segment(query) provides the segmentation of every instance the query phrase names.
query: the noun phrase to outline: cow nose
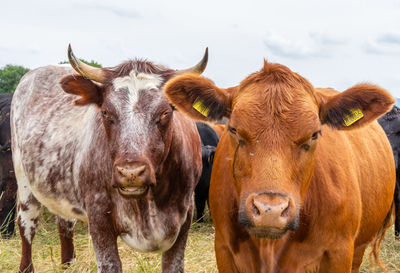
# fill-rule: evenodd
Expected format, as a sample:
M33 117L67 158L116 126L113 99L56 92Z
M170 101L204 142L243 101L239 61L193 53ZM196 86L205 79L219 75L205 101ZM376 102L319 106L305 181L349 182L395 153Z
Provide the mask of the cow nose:
M145 164L140 166L127 167L117 166L116 168L119 174L124 177L130 180L135 180L135 179L140 177L141 176L145 173L146 168Z
M116 166L115 169L117 173L117 178L120 185L125 187L127 186L140 187L144 185L147 179L148 175L148 169L146 165L139 164L141 165L132 165L120 166Z
M254 226L259 227L264 227L282 229L286 229L293 220L296 214L295 204L292 198L288 196L280 194L270 193L263 193L259 194L252 194L247 198L246 203L246 208L247 216Z

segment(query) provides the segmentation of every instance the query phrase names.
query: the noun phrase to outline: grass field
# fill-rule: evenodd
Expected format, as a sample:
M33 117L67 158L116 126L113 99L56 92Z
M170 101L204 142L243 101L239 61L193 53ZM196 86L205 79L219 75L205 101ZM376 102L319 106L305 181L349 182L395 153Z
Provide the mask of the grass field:
M75 230L75 244L77 259L75 263L69 268L65 270L60 267L60 249L57 230L54 217L48 213L43 211L39 226L34 240L33 251L33 261L36 272L96 272L96 266L93 249L90 238L87 231L87 225L80 222L77 223ZM201 224L197 223L193 224L190 232L185 255L185 272L193 273L208 272L217 272L213 245L214 235L214 230L210 220L206 217L206 222ZM134 251L119 239L119 252L122 262L124 272L129 272L133 273L142 272L161 272L161 254L145 254ZM13 238L6 240L0 239L0 272L17 272L21 254L21 246L19 234ZM381 259L390 272L400 272L400 241L394 240L392 227L387 233L381 248ZM368 263L368 255L366 255L361 272L373 272ZM376 268L375 272L382 272L382 270Z

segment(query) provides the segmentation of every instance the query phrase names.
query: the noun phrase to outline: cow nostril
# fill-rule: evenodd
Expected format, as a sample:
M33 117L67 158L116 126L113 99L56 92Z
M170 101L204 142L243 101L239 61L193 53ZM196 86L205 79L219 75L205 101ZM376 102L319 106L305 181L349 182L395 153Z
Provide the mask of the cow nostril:
M125 170L125 168L117 166L116 168L118 172L118 174L122 175L123 176L124 176Z
M261 212L260 214L260 210L257 206L254 199L253 198L252 207L252 211L255 217L256 216L260 216Z
M290 204L290 203L289 200L285 206L282 206L282 210L281 217L287 217L289 216Z
M145 173L146 167L147 166L142 165L144 166L139 167L136 169L135 178L139 176L140 176Z

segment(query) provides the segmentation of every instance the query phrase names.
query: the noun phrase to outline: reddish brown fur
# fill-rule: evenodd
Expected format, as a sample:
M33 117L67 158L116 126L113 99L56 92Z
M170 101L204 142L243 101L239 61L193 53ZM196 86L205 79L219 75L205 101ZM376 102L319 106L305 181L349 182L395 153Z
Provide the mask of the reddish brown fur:
M75 259L75 254L73 242L73 235L74 221L67 221L60 217L57 217L57 224L58 228L61 247L61 263L65 265L68 265L73 262L74 257Z
M75 100L75 104L80 105L85 105L93 103L97 104L101 104L102 101L101 90L98 86L91 81L78 74L71 74L73 75L68 75L64 77L60 80L60 84L65 92L71 94L80 96L80 98Z
M391 148L383 131L374 119L389 110L394 101L386 91L376 86L367 84L358 85L342 93L327 89L316 89L305 79L281 65L265 63L263 69L249 76L239 86L224 90L214 86L209 80L194 76L179 77L171 80L164 91L173 104L192 118L208 120L226 117L230 120L217 148L211 180L210 197L210 208L215 227L215 247L219 272L359 272L366 245L383 237L390 217L395 178L395 170ZM360 107L365 116L347 128L342 117L356 107ZM191 106L198 96L210 108L211 118L201 117ZM373 244L374 252L378 251L378 244ZM211 108L217 103L216 111Z
M339 94L336 94L331 98L327 102L320 110L320 115L323 122L327 121L330 126L340 129L347 129L348 127L344 126L342 116L350 113L347 109L354 109L359 108L366 116L350 128L361 127L369 123L364 121L374 120L378 118L382 115L382 106L389 109L393 102L392 100L388 100L386 94L388 93L383 89L377 86L368 84L359 84ZM321 98L323 100L327 99Z
M170 91L165 93L165 94L170 101L174 101L174 105L181 111L184 113L191 113L191 118L198 120L205 120L211 121L220 119L223 114L230 111L226 107L229 103L227 94L217 87L210 81L204 78L188 74L176 78L180 80L172 80L166 83L166 88ZM199 112L193 111L192 105L200 96L203 104L207 106L210 110L208 117L206 118L201 114ZM189 104L184 102L191 102ZM197 88L191 88L192 86Z

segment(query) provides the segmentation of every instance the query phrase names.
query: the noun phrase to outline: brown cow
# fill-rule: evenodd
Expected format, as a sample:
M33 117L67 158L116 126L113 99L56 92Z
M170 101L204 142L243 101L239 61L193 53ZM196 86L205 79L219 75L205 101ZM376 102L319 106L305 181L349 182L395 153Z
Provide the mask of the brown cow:
M260 71L250 75L236 87L225 89L218 88L209 80L196 75L180 76L168 82L164 90L167 97L178 109L194 119L211 121L229 117L228 127L221 139L216 152L210 188L210 207L215 226L215 246L218 268L221 273L248 272L337 272L358 272L367 245L372 242L374 253L379 252L379 244L390 221L395 179L395 167L390 145L382 129L374 120L390 109L394 101L388 92L374 85L359 84L341 93L328 89L316 89L305 79L282 65L265 62L264 66Z
M157 251L162 253L162 272L184 272L184 252L189 228L192 220L193 192L201 173L201 144L194 122L173 109L162 92L163 84L175 74L191 72L201 73L205 68L207 61L207 51L202 61L192 69L177 71L145 61L132 60L113 67L98 69L80 62L69 47L69 60L74 69L68 66L49 66L32 70L23 77L15 92L11 107L11 127L13 159L18 185L19 206L18 211L18 221L22 242L21 272L33 271L31 250L41 204L62 218L58 218L62 249L62 263L70 263L74 257L72 238L73 219L87 220L96 258L98 272L122 272L117 243L117 236L134 249L144 252Z

